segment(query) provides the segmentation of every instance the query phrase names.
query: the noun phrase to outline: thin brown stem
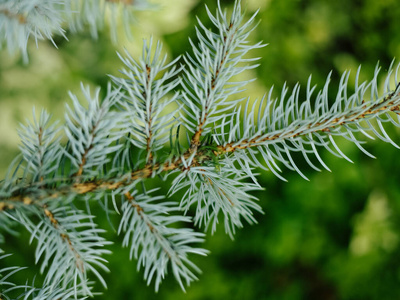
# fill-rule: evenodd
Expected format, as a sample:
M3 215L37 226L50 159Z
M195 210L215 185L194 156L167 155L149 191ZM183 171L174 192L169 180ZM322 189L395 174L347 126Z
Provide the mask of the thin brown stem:
M143 208L136 202L134 198L130 192L127 192L124 194L125 196L132 206L133 207L137 210L136 211L141 218L142 219L144 219L143 214ZM149 228L151 232L155 232L156 231L154 227L150 222L146 222L146 224Z
M98 125L98 123L96 123L92 129L90 133L91 135L91 142L89 146L84 150L84 152L82 156L81 163L80 163L78 171L74 174L74 177L75 175L77 183L79 181L79 177L83 174L84 168L87 162L87 156L90 150L92 149L93 145L92 143L96 136L95 131ZM100 123L100 120L99 121Z
M400 115L400 110L399 105L395 105L398 94L392 93L381 102L373 105L362 114L351 112L344 118L326 119L319 122L311 122L307 125L301 125L307 128L306 132L294 130L290 132L284 131L271 135L265 134L256 136L250 139L245 139L239 142L226 143L225 145L219 145L212 151L202 148L199 149L191 160L191 164L185 167L182 161L186 161L193 155L189 149L181 156L177 156L163 163L149 163L140 169L133 171L128 178L119 179L117 178L106 180L97 180L82 182L75 182L70 185L61 186L57 189L41 190L40 197L30 191L30 186L25 188L21 188L11 197L0 197L0 211L10 209L14 209L17 202L26 205L30 205L45 199L57 198L64 195L75 194L81 195L102 190L112 191L124 186L134 181L149 178L156 174L173 171L179 169L183 171L190 169L191 167L198 166L208 161L212 161L221 156L232 153L237 150L257 147L269 141L284 140L289 140L300 136L319 132L329 134L332 128L345 125L356 122L360 122L367 117L371 115L378 115L385 111L390 111ZM368 104L362 104L366 109ZM399 84L395 90L399 89Z
M83 274L84 270L84 263L80 255L73 245L72 241L67 233L60 233L60 236L64 243L65 242L68 246L68 247L73 254L76 260L76 266ZM50 221L53 227L57 230L59 229L59 223L52 212L48 209L46 205L40 206L43 210L45 215Z
M208 117L210 106L211 94L214 90L216 86L216 82L217 82L222 69L227 60L228 55L230 50L230 45L233 39L233 34L231 38L229 41L226 36L224 36L223 43L223 52L224 54L222 58L218 63L213 75L209 86L206 92L206 103L204 109L204 114L199 118L196 132L193 134L190 145L189 152L194 153L200 146L200 140ZM228 28L228 33L232 29L233 25L231 22Z
M7 9L0 9L0 14L2 14L9 18L16 19L17 19L19 24L26 24L27 22L26 16L22 14L18 13L16 13L12 12Z
M276 133L273 135L264 134L255 136L250 139L244 139L238 143L239 142L233 142L217 147L220 153L230 153L236 150L250 148L259 146L264 143L276 140L287 140L310 133L323 132L328 133L334 128L338 126L344 126L351 123L360 122L367 117L371 115L378 115L383 111L390 111L400 115L400 109L399 105L395 105L395 101L392 99L396 96L395 92L400 88L400 83L398 83L394 92L388 95L383 101L372 106L367 110L360 114L356 112L350 112L347 116L338 118L321 120L320 122L311 122L307 125L301 125L307 129L307 133L300 131L295 131L295 130L288 132L282 129L282 133ZM362 103L361 107L367 108L367 103ZM311 129L315 127L315 131Z
M146 138L146 150L148 155L147 158L147 165L151 165L153 161L153 155L151 147L152 145L153 132L152 131L153 121L152 117L153 109L151 101L146 112L147 113L147 117L146 121L148 125L149 130L148 134ZM146 106L147 104L147 98L152 96L150 93L150 95L145 92L150 88L151 82L151 68L150 66L146 64L146 75L147 73L145 90L143 93L143 98L146 102Z

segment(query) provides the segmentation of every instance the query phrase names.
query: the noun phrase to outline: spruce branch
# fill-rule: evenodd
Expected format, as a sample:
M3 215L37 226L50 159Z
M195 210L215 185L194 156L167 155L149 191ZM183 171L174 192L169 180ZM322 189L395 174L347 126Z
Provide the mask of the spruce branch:
M10 53L14 53L17 50L21 50L25 61L27 61L27 45L30 35L34 39L37 45L38 40L48 39L55 45L53 38L53 34L55 33L65 37L65 31L62 27L62 21L61 12L64 1L60 0L13 0L9 0L0 2L0 50L5 42Z
M187 169L187 172L183 172L175 178L169 193L173 194L182 189L186 191L180 204L181 208L187 213L191 206L196 206L194 224L200 227L204 225L206 231L211 226L211 232L214 233L218 224L219 214L223 214L223 221L226 233L233 239L236 227L240 228L243 227L242 218L251 224L256 222L252 211L262 212L261 207L254 202L257 198L247 193L255 190L259 190L260 186L246 182L247 177L245 173L232 167L226 159L219 162L218 168L211 162L205 162L200 166L193 166Z
M146 0L127 1L91 0L4 0L0 2L0 49L5 45L10 53L21 51L25 62L28 62L28 56L27 49L29 38L33 38L38 47L38 40L49 40L57 47L53 37L59 35L67 39L66 32L69 28L72 32L83 31L88 25L93 38L98 38L98 31L104 29L107 18L110 25L111 38L115 43L117 40L116 30L118 22L122 21L126 32L128 36L132 36L130 26L134 21L134 11L148 9L152 7Z
M259 101L237 99L248 81L233 81L240 72L257 67L256 59L246 57L250 51L263 46L260 42L252 45L248 41L256 15L245 21L240 2L236 1L230 19L219 4L215 17L207 8L208 16L215 27L214 31L207 29L199 20L198 43L192 41L193 55L184 56L184 66L178 66L178 58L170 62L162 53L162 44L145 41L142 55L137 61L128 53L119 56L124 66L121 77L111 76L112 82L102 98L98 88L94 94L82 85L84 104L70 92L72 105L66 107L65 125L51 124L49 114L43 111L38 119L21 126L21 155L11 164L9 174L0 185L0 230L8 230L12 223L22 224L31 234L31 239L37 241L36 260L40 262L45 284L43 288L25 287L25 298L42 299L57 297L63 299L93 296L90 273L105 286L100 270L107 271L104 255L110 253L105 247L110 243L100 236L104 231L98 228L89 208L79 209L82 199L88 206L99 204L108 211L108 197L112 197L112 205L120 216L118 234L123 234L123 246L130 247L130 257L137 259L138 269L144 268L144 277L148 284L154 280L156 291L167 273L171 270L182 289L196 279L200 270L190 259L190 254L207 255L208 251L197 246L204 241L205 234L192 229L191 224L214 233L219 222L223 222L226 233L232 238L245 221L251 224L257 222L254 214L262 211L253 192L262 189L255 173L258 168L268 169L281 179L281 164L305 177L292 154L299 152L313 169L321 170L317 163L329 170L318 151L323 147L336 156L348 159L335 142L340 136L370 155L362 146L362 137L375 138L397 146L385 131L384 122L400 128L400 84L398 79L399 67L390 66L382 93L378 88L379 66L369 81L359 83L360 68L357 72L354 92L348 88L349 71L342 75L336 98L328 99L330 75L319 93L309 79L303 100L298 84L291 91L285 86L279 98L272 98L272 90ZM155 177L171 184L167 197L160 194L160 189L147 189ZM16 272L19 268L1 269L2 273ZM187 136L187 143L181 141L180 130ZM183 194L178 201L171 201L179 192ZM125 5L131 1L107 1ZM95 5L89 0L85 5Z
M26 126L22 125L18 132L20 136L22 143L20 148L23 158L27 163L25 171L33 177L31 182L43 181L45 177L48 177L57 170L60 159L61 159L62 151L60 144L60 138L59 133L60 129L56 123L50 125L50 115L43 109L38 120L36 120L35 114L35 110L33 110L34 121L33 124L28 121Z
M246 107L245 118L238 124L240 113L226 121L229 125L228 133L223 130L217 135L220 144L217 148L222 152L239 152L251 148L256 148L262 155L264 161L270 170L280 177L273 169L279 169L274 161L279 161L291 170L295 170L303 177L307 179L295 163L291 156L291 152L301 152L309 165L318 171L319 170L309 158L309 154L313 154L324 168L329 169L318 154L317 146L323 147L335 155L349 160L336 144L334 137L342 137L352 142L367 155L374 157L362 147L362 142L354 134L359 132L368 138L374 138L368 133L370 132L383 141L398 147L390 138L381 123L390 122L399 127L400 84L398 80L399 64L395 70L390 66L385 82L385 91L383 96L379 96L378 85L379 66L376 67L373 78L370 82L359 83L360 67L357 73L355 85L355 90L352 94L348 94L348 82L349 72L345 72L342 76L337 97L333 105L329 105L328 89L329 85L329 75L323 89L316 96L314 101L311 97L316 87L311 87L311 76L309 79L306 91L306 101L299 102L300 86L295 86L290 96L287 98L288 88L284 88L280 99L271 99L272 91L260 101L258 114L255 109L256 101L251 108L248 100ZM263 167L263 165L256 156L252 155L254 166ZM397 86L392 90L390 85L393 71ZM371 123L372 118L378 127Z
M44 284L53 290L59 286L64 290L73 287L79 286L83 295L92 295L90 283L87 278L87 271L92 272L105 287L106 284L98 270L109 271L105 265L106 261L102 256L111 252L102 248L111 243L98 235L105 231L96 228L96 224L92 221L93 217L85 215L83 212L75 210L68 210L64 207L61 207L52 209L48 206L56 206L49 202L41 206L37 205L33 205L7 213L8 217L18 222L26 228L31 234L31 242L35 239L37 240L36 257L36 264L42 259L41 274L48 268L45 279ZM36 224L31 220L35 214L41 221Z
M152 190L143 195L137 195L136 190L134 193L126 192L125 195L126 200L122 206L122 217L118 232L124 231L125 235L123 245L127 247L130 243L130 257L135 257L138 261L138 270L142 265L144 268L144 276L149 285L153 277L155 277L155 290L157 291L162 280L165 276L167 272L168 262L170 262L174 276L184 291L183 281L188 285L197 278L191 269L198 273L201 271L188 259L187 254L192 253L203 255L207 254L206 250L198 248L192 248L189 244L196 243L203 243L204 234L192 230L187 228L175 228L171 226L175 223L191 222L190 218L173 214L180 211L177 203L162 201L164 197L160 196L151 197Z
M182 101L184 106L180 115L185 121L185 125L189 132L193 133L190 144L190 151L195 152L201 144L201 138L210 131L209 125L214 123L219 119L218 115L227 112L238 105L241 99L230 99L229 97L239 93L249 81L241 82L230 82L233 77L248 69L254 68L259 65L242 66L241 64L255 61L259 58L245 59L245 55L251 50L265 46L260 42L254 45L248 45L248 36L254 28L253 24L256 13L247 21L243 24L243 15L241 8L240 1L237 1L229 21L227 14L221 9L219 1L216 17L206 7L208 16L216 28L217 32L208 29L198 20L200 29L196 28L198 41L197 45L190 39L194 56L188 55L184 57L187 67L183 76L184 80L182 86L184 91Z
M86 299L86 298L82 289L82 285L80 284L75 287L71 287L67 289L61 288L58 284L56 287L50 286L45 286L38 288L34 286L34 282L31 284L17 285L10 281L13 275L26 269L26 267L19 267L16 266L12 267L0 268L0 299L5 300L20 299L29 300L27 299L36 300L43 300L54 299L65 300L78 299L77 296L79 296L79 299ZM3 254L3 252L0 248L0 261L5 260L11 255L9 254ZM15 297L10 295L17 295Z
M11 277L16 273L21 271L25 269L26 268L15 266L11 267L0 268L0 299L8 300L11 299L7 296L11 291L15 290L22 289L25 287L23 286L18 286L14 283L10 281L10 277ZM1 248L0 251L0 261L5 259L6 258L12 254L3 254L4 252Z
M102 167L108 162L107 155L115 152L123 145L113 145L114 141L119 139L123 133L119 130L121 127L118 115L110 110L118 99L118 90L112 91L109 85L108 92L106 97L100 104L99 89L96 90L94 97L91 96L89 88L82 87L83 94L88 103L88 108L83 107L75 95L70 94L73 104L73 108L67 107L65 133L69 140L72 153L65 152L70 158L72 165L71 170L78 183L82 176L91 177L98 175Z
M126 52L127 58L119 57L129 70L121 70L125 78L111 76L116 86L120 86L123 93L123 99L120 104L127 115L127 121L130 125L130 137L129 142L134 146L144 150L146 154L145 160L146 164L150 164L157 159L155 156L157 151L163 148L164 144L168 142L169 136L163 128L172 126L174 122L173 113L164 113L165 109L169 108L177 99L179 94L177 92L171 97L166 96L176 88L180 81L176 76L180 72L180 68L176 68L176 64L179 58L167 64L166 63L167 57L160 58L162 47L159 41L156 46L154 55L151 55L153 41L151 39L148 44L145 40L143 47L143 55L138 63Z

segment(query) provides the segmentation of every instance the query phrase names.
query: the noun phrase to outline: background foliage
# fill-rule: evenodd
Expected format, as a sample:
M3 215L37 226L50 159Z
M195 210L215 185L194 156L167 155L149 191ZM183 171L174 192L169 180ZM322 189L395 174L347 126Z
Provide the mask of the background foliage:
M341 147L353 161L354 165L325 153L321 154L333 172L316 173L305 164L301 170L311 179L308 183L296 173L286 172L287 184L269 173L263 174L259 181L266 189L258 197L266 215L257 215L259 225L246 227L238 232L233 242L220 227L214 237L208 238L206 248L212 251L208 258L196 258L195 262L203 271L203 275L183 294L172 277L167 278L156 295L152 287L146 287L141 274L137 272L135 263L127 263L129 250L120 248L120 242L110 228L109 234L114 243L110 248L115 254L109 256L111 273L105 276L109 289L95 299L215 299L397 299L400 294L400 190L398 186L400 175L399 151L392 146L379 142L369 142L367 149L379 159L372 161L351 144ZM384 68L388 67L393 57L400 57L400 8L395 0L374 1L370 0L339 1L319 0L278 0L262 1L243 1L243 6L247 6L249 14L261 6L259 16L261 23L252 37L255 42L262 40L270 45L254 54L262 57L261 66L249 72L258 79L245 94L258 98L273 85L278 92L285 81L290 87L299 81L304 87L309 74L313 73L313 82L322 85L329 71L333 70L333 87L338 85L339 76L347 69L355 70L362 63L362 73L370 77L378 59ZM68 90L79 91L79 81L105 89L108 78L105 74L116 74L122 66L115 52L125 47L134 56L139 56L143 39L151 35L162 40L171 59L190 49L188 37L194 35L195 16L206 21L204 2L214 11L216 1L180 0L169 1L159 0L160 10L138 13L134 41L128 41L121 35L118 46L112 45L108 33L103 31L98 40L92 40L88 32L70 37L70 42L57 37L58 51L48 42L39 44L38 50L32 42L29 47L30 61L26 66L18 54L11 58L6 51L0 52L0 172L2 177L18 146L17 123L31 116L32 106L45 107L57 117L63 116ZM17 239L9 237L4 251L18 253L9 258L21 265L33 264L33 248L26 245L28 238ZM21 278L32 277L34 269L18 273ZM234 1L221 1L222 6L231 7ZM392 133L395 142L400 140L400 132ZM110 227L104 217L103 229Z

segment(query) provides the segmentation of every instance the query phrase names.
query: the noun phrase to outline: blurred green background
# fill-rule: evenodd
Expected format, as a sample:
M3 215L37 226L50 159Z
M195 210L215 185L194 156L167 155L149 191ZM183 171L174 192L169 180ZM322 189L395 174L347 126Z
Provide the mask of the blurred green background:
M184 294L171 276L166 279L157 294L143 281L141 272L136 272L136 263L128 260L128 250L120 247L121 240L110 230L110 238L114 240L113 255L109 256L111 273L105 275L108 287L98 299L300 299L400 299L400 167L399 150L380 141L370 141L366 147L377 159L368 158L353 145L344 142L341 149L353 160L353 164L321 151L321 155L332 171L315 172L305 164L300 166L311 181L305 181L296 173L284 171L289 183L282 182L270 173L261 173L260 182L266 190L257 194L265 214L256 216L260 224L239 230L234 241L229 240L221 227L214 236L209 235L205 247L212 251L208 257L193 259L203 271L199 281L192 284ZM340 75L346 70L352 70L353 75L361 63L363 80L371 77L378 60L385 71L394 57L400 57L400 6L397 0L264 0L243 0L249 16L259 8L259 26L251 37L254 41L262 40L270 45L253 53L260 58L261 67L246 74L258 78L245 93L253 98L261 97L273 84L277 96L285 81L291 87L298 82L304 87L311 73L314 83L321 87L328 73L333 70L330 94L334 98ZM69 36L69 42L57 37L58 50L48 42L39 43L38 50L32 41L29 46L30 62L24 66L19 55L11 55L3 50L0 54L0 172L2 178L10 161L17 152L18 142L17 130L19 122L31 117L33 105L38 112L43 106L57 118L63 116L68 91L78 92L80 83L105 87L108 80L106 74L116 75L122 66L115 53L126 48L135 58L141 54L142 39L152 36L163 41L165 52L172 58L190 50L188 38L195 35L196 15L208 25L204 3L214 11L217 1L179 0L158 0L159 10L137 13L137 23L133 28L134 40L128 41L121 33L119 46L112 44L107 31L101 32L99 40L92 40L88 32ZM14 239L10 238L4 248L17 253L10 259L17 261L19 265L29 265L34 261L34 246L27 246L29 239ZM400 131L389 126L388 131L396 142L400 143ZM20 278L32 277L37 270L31 267ZM221 1L224 7L231 8L234 1ZM103 228L110 229L104 220ZM103 222L101 215L97 221Z

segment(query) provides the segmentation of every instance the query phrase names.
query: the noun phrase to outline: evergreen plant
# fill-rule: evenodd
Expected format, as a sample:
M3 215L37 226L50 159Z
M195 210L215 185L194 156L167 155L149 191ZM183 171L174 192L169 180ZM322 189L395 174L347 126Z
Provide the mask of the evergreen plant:
M101 207L108 215L119 215L118 234L123 235L123 246L130 248L130 259L135 258L148 284L153 282L156 290L169 271L183 289L196 279L200 270L191 260L191 255L207 255L208 251L202 248L206 230L215 231L219 222L231 238L244 222L255 223L254 212L262 212L253 192L264 188L257 182L257 169L266 169L284 181L282 166L295 171L307 180L298 164L300 159L316 170L329 169L319 154L319 149L324 148L336 156L351 161L335 142L341 137L353 143L368 156L372 156L363 146L364 138L377 138L398 148L383 128L386 122L400 128L400 101L399 66L391 65L388 69L383 92L378 87L379 65L370 81L360 82L360 67L357 72L354 92L348 88L349 72L343 73L335 100L328 98L330 75L319 92L309 78L303 99L298 84L291 90L285 86L276 100L271 91L259 100L239 97L251 80L238 80L243 71L257 67L257 58L251 58L251 51L266 46L261 43L251 44L248 38L255 27L256 14L246 20L239 0L230 15L218 5L217 13L207 12L214 27L209 29L199 20L195 40L191 40L192 52L170 61L163 53L161 44L150 39L144 42L141 58L134 58L128 52L118 55L124 65L120 76L112 76L104 98L98 89L92 91L82 84L82 96L70 93L71 103L66 105L65 121L52 121L49 113L44 110L32 121L20 126L20 154L11 164L7 175L0 185L0 240L4 242L4 233L15 233L14 225L19 224L29 232L36 246L35 258L44 277L42 287L33 283L18 284L13 281L13 274L24 269L17 266L0 267L0 299L82 299L97 294L93 289L93 279L107 286L102 274L107 271L108 241L103 237L104 229L99 229L90 207ZM64 24L77 31L87 22L95 36L104 19L104 4L110 5L114 8L135 5L137 1L19 0L0 2L0 28L2 43L12 52L19 48L27 60L26 45L29 37L52 39L54 32L65 35ZM151 186L152 181L169 183L170 187L167 196ZM1 265L7 264L8 253L0 256ZM129 25L129 14L124 9L125 21ZM74 15L77 8L82 13Z

